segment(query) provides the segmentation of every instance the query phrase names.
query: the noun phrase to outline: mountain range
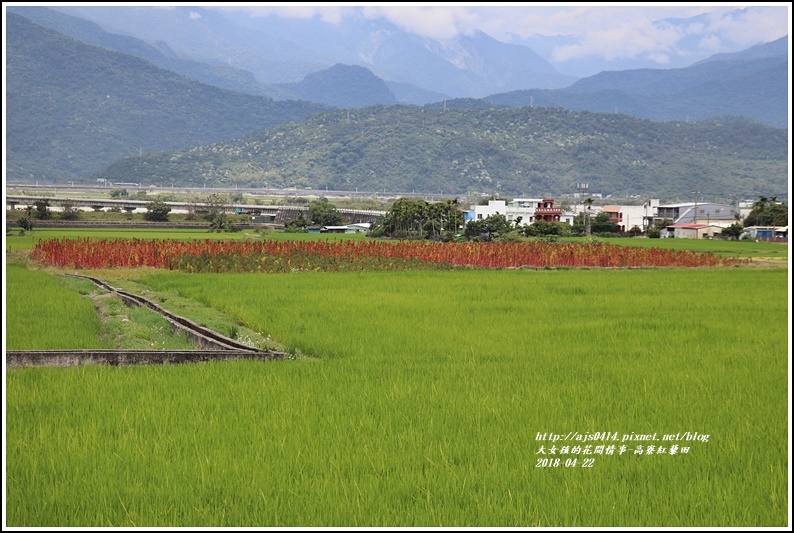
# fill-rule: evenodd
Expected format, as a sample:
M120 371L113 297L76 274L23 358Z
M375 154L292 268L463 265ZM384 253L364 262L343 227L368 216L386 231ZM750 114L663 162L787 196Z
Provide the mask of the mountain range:
M230 139L275 125L299 120L328 107L305 101L277 101L264 97L229 91L195 81L132 56L88 45L33 23L23 17L9 13L6 20L6 179L14 180L70 181L84 179L126 154L181 148Z
M567 88L556 90L524 90L488 96L484 99L493 104L517 107L528 105L563 107L569 109L599 112L618 112L658 121L671 120L696 120L723 115L743 116L779 128L788 128L789 115L787 111L789 90L788 69L788 38L784 37L775 41L756 46L739 53L718 55L685 68L675 69L643 69L602 73L579 80Z
M417 89L443 94L442 98L481 97L498 92L530 88L561 88L575 81L576 77L559 74L554 67L528 47L502 43L481 32L444 41L425 39L401 30L382 20L350 18L332 26L315 19L291 19L267 17L249 17L234 11L222 11L192 6L167 9L126 7L52 6L55 10L87 19L97 23L108 32L132 36L148 42L164 42L179 56L206 63L224 64L250 72L262 84L298 83L307 75L340 64L363 66L385 81L412 85ZM429 101L401 101L401 103L423 104Z
M161 9L153 20L150 8L7 7L7 179L82 180L121 158L150 151L175 150L223 142L331 110L331 106L359 110L368 106L425 105L425 110L493 110L510 107L555 107L660 120L695 121L717 116L745 117L780 129L788 126L788 37L734 54L720 54L684 68L605 72L580 80L557 73L551 65L525 46L503 44L481 33L446 42L424 40L377 21L356 21L361 28L347 27L347 38L317 22L310 46L286 39L299 28L306 29L305 21L283 21L268 28L266 19L246 24L215 11L192 8ZM745 121L721 118L717 122L731 125L731 131L751 126ZM64 13L81 14L90 11L102 24ZM201 21L201 31L190 33L187 23ZM111 32L112 22L127 29L127 35ZM169 27L168 43L157 38ZM343 173L345 167L337 162L334 172ZM350 60L330 64L328 57ZM373 183L373 190L389 183ZM520 181L510 189L521 191ZM470 148L492 149L481 144ZM326 185L337 178L325 177Z

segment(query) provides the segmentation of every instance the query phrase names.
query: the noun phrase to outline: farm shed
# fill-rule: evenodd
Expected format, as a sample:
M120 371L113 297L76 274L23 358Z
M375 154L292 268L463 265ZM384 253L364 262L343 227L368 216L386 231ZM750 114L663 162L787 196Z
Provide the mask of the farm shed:
M787 238L788 234L788 226L781 227L771 226L751 226L746 228L745 228L743 233L753 239L768 239L781 238L779 239Z
M346 227L348 228L347 233L365 233L369 231L372 224L364 222L365 223L356 223L350 224Z
M712 238L715 234L719 234L723 228L717 225L703 224L674 224L667 227L668 231L672 231L675 238L688 239Z
M322 233L347 233L348 226L323 226L320 231Z

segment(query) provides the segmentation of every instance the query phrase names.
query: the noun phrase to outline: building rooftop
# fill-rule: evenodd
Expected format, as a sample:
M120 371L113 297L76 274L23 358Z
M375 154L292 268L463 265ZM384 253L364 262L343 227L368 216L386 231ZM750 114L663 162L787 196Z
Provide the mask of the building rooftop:
M700 229L710 227L710 225L706 224L674 224L666 227L670 228L693 229Z

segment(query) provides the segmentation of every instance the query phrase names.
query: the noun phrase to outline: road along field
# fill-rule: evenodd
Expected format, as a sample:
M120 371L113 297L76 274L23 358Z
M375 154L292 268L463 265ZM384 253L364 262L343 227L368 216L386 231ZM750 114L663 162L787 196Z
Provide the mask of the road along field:
M786 269L715 268L483 270L258 274L192 274L161 270L140 279L148 290L201 302L290 347L297 359L265 363L245 361L121 368L96 367L24 369L7 373L7 524L13 526L722 526L785 526L788 514L787 471L787 273Z

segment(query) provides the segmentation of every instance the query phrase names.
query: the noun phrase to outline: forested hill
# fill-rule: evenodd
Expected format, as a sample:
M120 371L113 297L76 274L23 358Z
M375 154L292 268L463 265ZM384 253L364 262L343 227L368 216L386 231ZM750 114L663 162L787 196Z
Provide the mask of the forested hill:
M710 196L777 194L787 189L788 132L735 118L698 123L676 122L654 122L625 115L567 111L559 108L435 109L401 106L378 106L356 110L335 110L313 115L303 122L279 126L233 141L178 151L124 157L96 176L114 181L132 181L152 184L305 187L369 191L448 193L501 193L509 195L555 195L573 192L576 182L588 182L592 192L607 194L639 194L662 197L688 196L693 189Z
M42 27L12 13L6 13L6 120L7 180L77 180L101 170L125 154L181 148L232 139L279 124L304 119L308 114L329 108L318 104L290 101L277 102L267 98L228 91L193 81L134 57L85 44Z

